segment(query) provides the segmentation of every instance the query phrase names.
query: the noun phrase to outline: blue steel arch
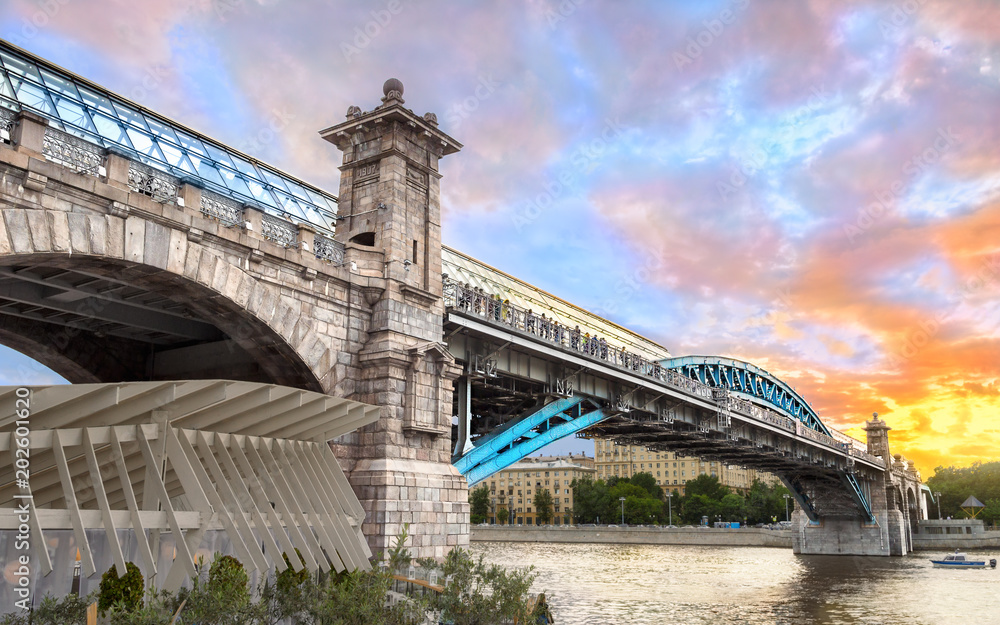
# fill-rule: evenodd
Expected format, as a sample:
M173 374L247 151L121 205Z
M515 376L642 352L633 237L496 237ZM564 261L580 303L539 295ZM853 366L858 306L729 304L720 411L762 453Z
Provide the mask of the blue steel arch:
M593 402L577 396L557 400L521 418L506 424L479 438L471 451L453 462L471 486L552 442L577 433L608 418L608 414ZM804 398L785 383L765 370L750 363L729 358L710 356L687 356L660 361L660 366L713 387L726 389L738 396L768 404L771 408L800 422L806 427L830 436L831 432Z
M686 356L659 361L661 366L712 387L727 389L731 392L749 399L766 403L778 411L801 422L807 427L827 435L832 435L829 429L824 425L815 411L804 398L788 385L765 370L748 362L716 356Z

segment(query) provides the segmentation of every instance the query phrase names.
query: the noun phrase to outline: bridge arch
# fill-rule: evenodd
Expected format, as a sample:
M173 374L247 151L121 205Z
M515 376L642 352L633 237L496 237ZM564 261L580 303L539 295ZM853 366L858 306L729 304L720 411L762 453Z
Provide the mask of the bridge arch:
M787 384L767 371L751 363L730 358L714 356L687 356L665 360L660 363L664 368L675 371L714 388L724 388L737 395L765 405L801 422L806 426L827 435L832 435L828 427L823 424L818 415L805 398Z
M198 235L133 214L127 217L46 210L26 210L4 207L0 211L0 342L37 360L73 382L113 382L162 379L220 378L273 383L316 391L332 388L331 345L318 334L313 320L300 302L283 296L279 289L244 270L241 261L202 244Z

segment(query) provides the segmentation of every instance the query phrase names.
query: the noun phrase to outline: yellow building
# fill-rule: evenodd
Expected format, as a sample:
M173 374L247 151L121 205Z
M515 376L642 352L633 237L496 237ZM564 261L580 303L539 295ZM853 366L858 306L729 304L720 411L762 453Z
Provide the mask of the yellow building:
M594 459L583 456L548 457L526 458L492 475L481 483L489 487L491 508L489 516L489 523L536 525L537 521L537 512L532 502L539 490L548 490L552 497L553 505L553 518L551 523L555 525L567 524L569 513L573 506L573 490L570 485L574 479L586 477L595 478ZM503 513L503 509L507 511L506 518L499 518Z
M670 491L683 495L686 482L704 474L717 476L721 483L736 492L747 492L756 478L768 484L776 482L777 478L770 474L714 461L707 461L695 457L679 456L673 452L651 451L642 446L618 445L609 440L595 439L595 479L606 480L612 476L627 478L639 473L650 473L665 491Z

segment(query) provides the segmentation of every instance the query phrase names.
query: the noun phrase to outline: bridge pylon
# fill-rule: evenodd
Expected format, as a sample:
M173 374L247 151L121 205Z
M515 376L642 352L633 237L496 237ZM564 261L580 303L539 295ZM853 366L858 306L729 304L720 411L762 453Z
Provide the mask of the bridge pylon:
M367 514L363 528L373 552L386 551L405 524L410 524L408 548L417 556L443 558L452 547L468 545L469 511L466 480L451 463L451 426L453 382L461 372L443 342L442 262L439 173L438 162L444 156L457 152L463 146L439 129L435 114L418 115L403 106L403 84L394 78L384 84L382 104L369 111L351 105L345 121L319 133L343 152L336 238L345 245L345 260L362 285L367 275L372 284L358 293L372 309L367 323L347 329L364 345L357 354L343 354L357 373L351 398L381 406L379 422L336 440L333 445Z
M923 513L919 503L910 493L920 493L920 477L913 467L900 458L889 455L888 426L874 414L872 420L866 422L868 453L884 461L884 469L851 476L853 482L864 494L870 507L871 516L842 513L835 508L827 512L810 509L808 499L803 497L803 491L796 492L796 508L793 518L793 549L795 553L823 555L902 556L912 550L912 527ZM914 506L906 505L908 501L914 501Z

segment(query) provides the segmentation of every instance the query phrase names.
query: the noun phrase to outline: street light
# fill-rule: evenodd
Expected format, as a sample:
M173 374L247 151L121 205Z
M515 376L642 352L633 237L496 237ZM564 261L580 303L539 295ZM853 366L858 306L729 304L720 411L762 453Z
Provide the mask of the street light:
M785 501L786 521L787 522L789 522L788 499L789 501L790 495L788 494L783 494L783 497Z
M672 524L672 497L673 491L668 491L666 495L668 500L668 526Z
M940 503L941 492L933 492L937 504L938 514L938 519L941 520Z
M624 525L624 503L626 499L625 497L620 497L619 500L621 503L621 524Z

